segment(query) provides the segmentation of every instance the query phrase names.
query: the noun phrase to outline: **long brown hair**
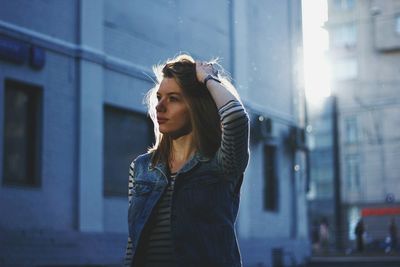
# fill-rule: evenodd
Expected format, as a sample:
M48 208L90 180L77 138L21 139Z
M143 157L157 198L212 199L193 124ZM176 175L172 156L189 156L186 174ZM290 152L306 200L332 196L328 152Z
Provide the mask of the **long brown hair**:
M148 112L154 124L155 143L153 147L148 150L154 153L152 164L156 164L160 161L164 162L168 164L170 158L172 139L168 134L162 134L159 130L156 114L156 109L157 101L156 94L163 78L173 78L181 88L184 97L188 104L189 112L195 145L198 152L207 157L211 157L215 154L221 143L221 132L220 117L215 103L206 86L198 81L196 75L196 67L194 59L186 54L182 54L160 65L154 66L153 69L157 79L155 86L150 90L146 96L146 100L148 107ZM224 83L230 84L227 78L220 77Z

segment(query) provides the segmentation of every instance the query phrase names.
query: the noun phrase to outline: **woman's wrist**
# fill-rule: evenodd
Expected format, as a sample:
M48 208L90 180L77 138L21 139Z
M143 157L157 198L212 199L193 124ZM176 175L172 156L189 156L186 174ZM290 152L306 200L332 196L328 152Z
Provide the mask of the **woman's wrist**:
M203 83L206 87L207 86L207 82L211 80L216 82L221 83L221 81L216 77L211 74L209 74L204 78Z

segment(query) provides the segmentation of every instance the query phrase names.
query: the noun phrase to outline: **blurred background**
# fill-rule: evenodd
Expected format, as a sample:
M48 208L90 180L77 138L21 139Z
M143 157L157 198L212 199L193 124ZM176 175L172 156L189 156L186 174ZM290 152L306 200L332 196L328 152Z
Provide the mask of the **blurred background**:
M250 159L241 193L241 202L236 228L244 267L323 266L357 265L361 260L365 266L399 266L399 247L397 243L397 226L400 222L400 116L400 0L222 0L216 1L146 0L0 0L0 266L122 266L127 238L127 196L129 163L153 143L153 128L142 99L153 84L152 66L185 51L200 61L218 57L238 90L251 118Z

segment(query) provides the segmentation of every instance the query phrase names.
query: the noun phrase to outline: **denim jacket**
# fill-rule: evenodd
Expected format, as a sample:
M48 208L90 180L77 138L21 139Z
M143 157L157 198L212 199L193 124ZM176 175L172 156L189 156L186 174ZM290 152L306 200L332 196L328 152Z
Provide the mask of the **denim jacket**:
M240 195L240 189L243 177L243 173L248 161L248 118L243 108L244 120L243 129L238 129L241 133L242 138L246 138L243 155L236 160L240 160L241 167L235 166L228 167L223 161L225 153L221 148L213 158L207 158L197 153L178 171L172 199L171 222L171 228L176 258L179 266L190 267L231 267L242 266L234 226L238 211ZM154 166L151 164L152 154L148 153L138 157L131 165L130 176L130 182L131 194L128 212L129 234L127 253L128 262L125 264L130 265L135 255L142 231L153 210L168 184L167 175L167 166L162 162ZM233 160L231 164L240 163ZM242 135L245 128L246 134Z

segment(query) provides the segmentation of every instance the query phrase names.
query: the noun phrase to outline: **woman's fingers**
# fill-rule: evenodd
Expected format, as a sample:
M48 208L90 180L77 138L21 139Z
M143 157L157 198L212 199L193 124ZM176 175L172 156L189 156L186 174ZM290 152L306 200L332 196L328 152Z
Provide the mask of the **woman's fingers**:
M196 75L199 82L203 83L204 79L207 75L212 73L212 68L204 62L196 61Z
M196 61L196 74L198 81L200 81L202 84L204 80L208 75L212 75L216 76L218 75L218 71L216 67L215 67L213 63L211 63L204 61Z

